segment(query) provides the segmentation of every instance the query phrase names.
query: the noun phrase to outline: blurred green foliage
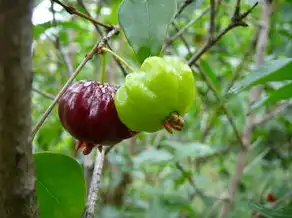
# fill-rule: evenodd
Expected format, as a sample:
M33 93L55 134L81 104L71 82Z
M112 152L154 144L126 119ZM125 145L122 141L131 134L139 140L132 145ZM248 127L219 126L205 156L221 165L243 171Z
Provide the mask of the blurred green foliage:
M234 172L240 145L227 118L213 94L199 74L195 74L196 86L199 91L191 110L185 117L186 124L184 130L171 135L164 130L153 134L141 133L135 138L120 143L107 155L102 181L102 199L98 207L97 217L108 218L120 217L131 218L137 217L156 218L166 217L171 218L205 218L217 217L222 204L220 199L230 183L230 179ZM69 65L75 69L100 36L92 24L86 20L70 15L58 5L54 4L53 17L50 1L43 1L35 8L34 27L33 56L34 88L55 96L62 87L71 73ZM289 105L285 111L270 119L255 128L252 135L253 147L239 187L230 217L251 217L252 209L248 203L250 199L267 206L266 194L273 192L278 199L291 192L291 164L292 109ZM246 20L250 27L238 27L227 33L213 48L203 55L199 62L218 92L224 97L232 85L249 75L255 68L255 47L253 43L257 32L261 17L261 6L257 6ZM276 0L275 11L272 17L267 52L264 61L292 57L292 2L287 0ZM34 151L54 151L74 157L82 164L85 159L84 155L74 152L75 140L61 127L56 108L38 133L33 143ZM208 32L209 16L207 12L182 34L189 48L188 49L179 37L165 49L164 54L178 56L186 60L196 51L204 45ZM121 0L94 1L94 0L83 1L89 12L100 21L110 24L118 24L117 10ZM241 133L244 129L246 116L248 112L248 89L226 99L225 105L231 111L235 124ZM182 28L193 19L197 19L209 6L209 0L196 0L184 9L182 13L175 21L178 28ZM124 34L121 33L110 40L111 48L132 64L137 64L134 52L127 42ZM234 10L235 1L223 1L216 16L216 31L223 29L229 22ZM37 122L52 100L33 91L33 123ZM100 79L100 58L96 57L84 67L76 79ZM124 75L111 56L108 55L106 80L111 83L123 84ZM263 98L286 83L280 81L263 85ZM265 113L273 109L275 105L263 106L257 110L258 117L263 117ZM70 4L84 13L84 8L74 0L63 1ZM242 10L248 9L254 1L242 1ZM280 204L284 207L291 206L291 195ZM168 38L176 34L177 30L171 25L168 32ZM50 15L45 20L41 13ZM288 71L292 72L291 65Z

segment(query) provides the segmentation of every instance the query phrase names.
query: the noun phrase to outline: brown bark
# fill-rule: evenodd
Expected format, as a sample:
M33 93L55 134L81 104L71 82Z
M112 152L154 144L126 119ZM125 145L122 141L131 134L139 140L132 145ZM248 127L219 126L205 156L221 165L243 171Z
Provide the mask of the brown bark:
M0 0L0 99L0 218L28 218L37 217L37 210L35 192L35 182L32 152L32 148L28 141L31 129L31 96L32 74L31 54L32 30L31 18L32 14L33 0Z

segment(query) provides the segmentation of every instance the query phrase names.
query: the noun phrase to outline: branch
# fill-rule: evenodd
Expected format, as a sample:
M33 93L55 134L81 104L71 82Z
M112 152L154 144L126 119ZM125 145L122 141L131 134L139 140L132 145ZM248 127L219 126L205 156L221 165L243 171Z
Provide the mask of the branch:
M242 21L243 19L247 17L247 16L258 4L258 2L256 2L249 10L242 14L238 16L233 16L229 25L218 34L218 36L211 40L208 40L202 48L195 54L189 59L188 64L191 65L195 64L198 59L207 51L214 45L227 33L232 29L236 27L241 26L245 27L248 25Z
M162 48L163 52L169 45L171 45L172 42L178 38L189 28L195 23L200 20L203 16L204 15L210 10L210 8L206 8L200 15L200 16L195 19L192 20L176 33L176 34L166 41L166 42L163 49Z
M60 39L58 34L56 37L55 35L55 42L54 44L56 48L59 52L64 62L67 69L68 75L71 76L73 72L74 71L73 66L70 59L66 53L64 52L62 46L61 48L61 44ZM56 12L54 8L54 0L51 0L51 8L53 20L52 21L52 26L55 27L57 26L56 16Z
M190 54L191 52L190 47L187 42L185 38L181 35L179 37L188 51ZM180 30L178 25L174 24L176 23L174 21L172 24L176 31L178 32ZM165 48L163 48L162 52L163 52Z
M102 147L100 153L99 149L96 149L97 155L96 153L96 158L94 166L93 174L92 178L89 192L86 206L85 210L82 216L82 218L94 218L95 216L95 212L96 204L97 202L100 189L100 183L103 167L105 156L106 147Z
M79 4L84 10L87 15L87 16L92 17L85 5L83 0L77 0ZM125 69L121 63L114 57L114 60L117 64L121 70L124 76L128 75L127 74L127 73ZM96 30L99 34L102 38L103 36L103 34L98 25L94 24L93 24ZM111 51L112 49L108 42L106 40L105 44Z
M240 14L240 4L241 0L237 0L234 14L234 17L238 17Z
M183 4L182 4L178 10L177 14L175 15L175 19L181 14L186 7L194 1L195 0L185 0Z
M175 16L174 20L178 17L179 17L179 16L187 6L193 2L195 0L185 0L184 2L178 10L178 11ZM186 40L182 35L181 33L178 37L177 35L177 37L181 38L182 41L188 51L189 54L191 54L190 46L189 45ZM166 48L173 42L171 41L170 40L168 45L167 42L163 47L161 51L162 54ZM175 29L178 33L179 30L179 28L176 24L175 21L173 21L172 24Z
M32 87L32 91L34 91L34 92L39 94L51 100L54 100L56 98L54 96L50 94L40 90L34 87Z
M207 84L208 86L212 91L217 101L218 101L227 117L228 120L231 125L236 136L242 148L246 147L245 146L243 140L242 140L240 132L239 132L233 119L230 112L229 111L226 106L225 106L221 97L207 75L206 74L198 65L196 65L202 77Z
M214 0L210 0L211 9L210 12L210 21L209 32L208 41L212 41L214 37L215 31L215 23L216 7L216 1Z
M228 147L221 149L215 152L208 155L207 155L200 157L194 159L196 167L198 167L203 164L214 159L219 157L220 156L227 154L230 152L233 146L228 146Z
M83 68L86 64L87 62L93 58L94 54L96 54L101 45L102 45L107 41L113 36L120 32L118 28L115 28L109 32L101 41L95 44L89 53L88 53L80 64L75 71L68 80L61 90L57 95L54 100L51 104L47 109L38 122L34 127L32 130L31 137L30 141L32 141L35 136L37 132L43 124L53 109L67 89L71 84L75 78Z
M253 122L253 127L255 127L262 124L263 123L269 120L270 120L286 109L288 107L292 105L292 103L290 102L288 103L284 103L278 106L277 108L270 112L265 114L263 117L255 119Z
M258 32L260 31L257 31L254 37L248 46L248 47L244 53L242 59L242 60L237 66L233 74L231 81L227 86L225 93L228 93L233 86L234 84L237 80L239 76L241 71L244 69L246 62L247 61L250 56L251 58L253 51L254 53L254 47L256 46L258 38Z
M114 27L111 25L104 24L96 20L91 17L86 15L79 11L74 8L74 7L66 5L58 0L52 0L62 6L69 14L73 14L88 20L94 24L101 26L105 28L110 31L110 29L111 31Z
M82 8L85 12L85 13L87 16L92 18L92 17L87 8L85 5L83 0L77 0L77 1ZM97 24L93 23L93 24L100 36L103 36L103 33Z
M89 193L90 182L91 184L93 174L94 166L93 153L95 152L91 152L90 154L84 156L84 160L83 164L84 170L84 175L86 183L87 191L86 189L87 193L87 197Z
M196 185L195 182L191 176L192 175L188 173L179 163L180 162L176 162L175 167L176 165L176 168L180 170L184 177L187 178L187 179L192 187L193 187L194 191L194 193L198 195L203 199L204 199L204 195Z
M225 88L225 93L227 93L237 80L241 71L243 70L246 63L251 54L254 50L253 48L255 47L258 38L258 34L255 34L255 36L244 53L240 63L237 65L234 71L233 76L231 80L228 84L226 90ZM220 105L216 107L213 113L210 117L209 121L206 126L203 130L201 134L201 141L203 142L214 124L217 118L220 114L219 114L221 111L222 110L221 105Z
M237 159L236 168L228 188L229 199L223 202L223 206L219 215L219 218L226 218L231 210L234 202L237 190L239 184L244 171L246 165L248 161L248 153L251 148L250 146L251 142L252 130L254 125L253 123L255 119L255 113L250 113L246 120L244 131L242 139L244 143L244 148L240 151ZM268 41L268 38L270 22L270 17L272 13L272 5L268 1L264 1L262 19L266 23L265 27L262 27L259 33L259 37L257 42L256 53L256 63L259 67L264 61L265 51ZM256 87L251 90L249 104L258 100L260 96L261 88Z

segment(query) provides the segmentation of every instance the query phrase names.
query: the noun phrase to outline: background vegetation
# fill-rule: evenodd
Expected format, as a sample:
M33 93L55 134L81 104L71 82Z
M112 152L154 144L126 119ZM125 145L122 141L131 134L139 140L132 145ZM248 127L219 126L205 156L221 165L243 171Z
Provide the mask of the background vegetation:
M245 90L235 95L229 92L237 84L245 78L252 75L257 66L275 59L291 57L292 53L292 3L287 0L261 1L244 20L248 27L239 26L231 29L193 65L198 93L191 110L185 117L186 125L183 131L170 135L164 130L151 134L142 133L132 139L121 142L107 155L101 182L101 194L96 217L110 218L119 217L149 217L153 218L200 217L247 217L258 216L254 211L263 211L269 214L264 207L273 207L290 208L292 202L291 163L292 109L288 100L275 104L260 107L256 112L256 116L250 112L250 99L260 102L263 98L283 85L285 81L274 82L262 85L260 93L257 97L258 88ZM101 39L101 33L106 34L102 28L97 28L87 20L70 14L54 1L45 0L35 4L33 20L34 24L33 31L33 122L36 123L75 69L96 42ZM182 10L168 30L163 54L179 56L187 61L203 47L207 45L210 34L210 1L200 0L188 1L178 0L178 5ZM56 108L32 141L34 152L49 151L61 153L76 158L84 167L84 172L88 185L91 178L94 160L94 152L88 157L74 151L75 141L61 126ZM118 10L121 0L69 0L62 2L107 24L118 24ZM230 23L235 11L237 1L216 1L216 16L213 31L216 37ZM133 51L126 40L125 36L122 32L109 40L110 47L133 65L138 64ZM121 70L112 57L107 55L106 82L122 84L126 73ZM100 80L100 57L95 57L82 70L76 79ZM255 1L241 1L240 12L245 12L254 5ZM269 203L267 196L271 192L278 201ZM179 31L183 31L180 37L175 36ZM291 74L292 66L285 71ZM156 14L155 19L160 20L160 14Z

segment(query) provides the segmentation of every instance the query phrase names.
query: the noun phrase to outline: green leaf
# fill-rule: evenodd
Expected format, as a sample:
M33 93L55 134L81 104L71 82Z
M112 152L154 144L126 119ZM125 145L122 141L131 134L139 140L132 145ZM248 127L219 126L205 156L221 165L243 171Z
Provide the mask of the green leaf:
M290 99L292 96L292 83L285 85L280 88L277 90L273 92L267 97L261 101L256 103L252 106L252 110L258 109L260 107L264 105L270 105L274 104L279 101L287 99Z
M134 162L139 165L140 164L146 163L148 164L153 163L157 164L162 163L164 163L172 159L173 158L172 154L165 150L152 148L142 152L137 156L134 158Z
M142 63L144 59L150 56L159 56L161 49L166 37L168 27L174 18L177 8L175 0L123 0L119 8L118 16L120 25L124 32L127 39L137 56L138 60Z
M291 218L292 210L291 208L287 209L283 208L279 208L275 209L268 208L263 205L253 202L249 202L250 207L255 210L259 212L263 215L269 218Z
M80 218L85 207L85 201L86 195L85 182L82 169L78 162L72 158L61 154L45 152L46 153L38 153L34 154L34 158L36 167L36 188L40 217L43 218L62 218L66 217L75 218Z
M292 58L286 58L284 59L279 59L268 62L261 66L253 72L242 81L238 84L237 84L229 91L232 92L238 92L256 85L263 84L273 81L279 81L292 80Z

